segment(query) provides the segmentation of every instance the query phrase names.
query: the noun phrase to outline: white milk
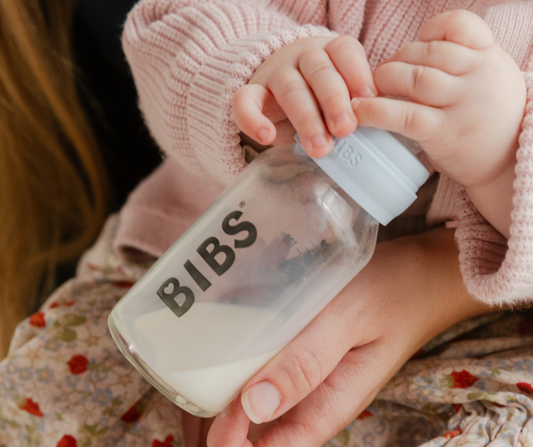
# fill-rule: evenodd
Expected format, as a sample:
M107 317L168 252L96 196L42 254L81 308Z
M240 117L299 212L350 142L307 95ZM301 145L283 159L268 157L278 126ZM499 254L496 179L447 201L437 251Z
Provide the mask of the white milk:
M141 341L135 346L142 358L150 358L150 368L171 387L193 404L205 410L219 412L239 393L243 385L273 357L280 351L281 347L241 359L237 356L245 350L271 321L275 317L275 313L265 308L215 303L196 302L184 316L179 318L168 308L162 308L137 317L134 321L135 331ZM237 359L230 362L226 360Z
M186 399L202 409L218 413L224 409L240 392L244 384L251 378L272 358L278 353L278 349L256 356L229 363L196 369L168 372L160 372L154 368L155 372L172 387L183 395Z

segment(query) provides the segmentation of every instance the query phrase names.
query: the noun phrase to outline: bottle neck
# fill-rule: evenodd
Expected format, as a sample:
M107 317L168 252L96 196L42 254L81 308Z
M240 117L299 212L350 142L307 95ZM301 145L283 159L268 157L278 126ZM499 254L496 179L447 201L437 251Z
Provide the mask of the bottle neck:
M327 156L320 158L312 158L314 162L354 200L380 223L386 225L395 217L404 212L416 199L416 193L419 187L427 180L429 173L418 159L403 145L389 133L378 129L359 127L356 131L347 137L335 139L334 148ZM300 153L304 149L300 146Z

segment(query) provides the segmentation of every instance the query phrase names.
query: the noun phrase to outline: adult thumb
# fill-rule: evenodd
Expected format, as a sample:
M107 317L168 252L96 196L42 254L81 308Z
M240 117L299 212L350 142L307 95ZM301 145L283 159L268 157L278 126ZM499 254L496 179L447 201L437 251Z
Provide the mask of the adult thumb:
M339 322L339 316L337 312L330 312L327 307L290 343L273 359L249 382L245 386L241 395L242 406L252 422L258 424L276 419L302 400L318 387L335 368L344 356L354 345L349 341L350 337L341 329L344 325Z

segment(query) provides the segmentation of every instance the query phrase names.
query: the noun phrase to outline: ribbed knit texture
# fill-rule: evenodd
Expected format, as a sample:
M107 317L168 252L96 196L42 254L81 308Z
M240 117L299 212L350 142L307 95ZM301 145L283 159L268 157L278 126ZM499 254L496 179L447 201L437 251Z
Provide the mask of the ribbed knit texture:
M528 100L522 132L520 136L520 147L517 153L516 179L514 183L515 195L513 199L512 225L510 229L511 236L508 243L505 238L493 229L477 211L462 189L458 195L458 216L460 223L456 236L461 249L460 256L461 269L466 283L472 293L490 303L499 304L506 302L517 302L531 299L533 287L533 73L528 73L525 78L528 88Z
M138 5L130 14L124 33L124 49L134 75L142 110L152 134L161 148L170 155L177 158L191 169L203 172L226 184L246 167L237 128L232 118L231 101L234 92L248 81L256 69L266 58L285 45L307 36L334 35L324 27L311 25L299 26L295 21L277 11L275 7L259 8L256 1L217 2L158 0L146 0ZM305 8L285 2L271 2L279 9L292 16L296 13L315 23L325 20L324 3L310 1Z
M362 42L372 68L416 38L422 25L432 17L447 10L466 8L485 18L500 45L512 56L523 71L528 88L528 100L517 158L513 220L510 238L508 242L485 221L472 204L461 186L447 178L441 179L428 216L430 224L452 219L459 220L457 232L462 273L471 293L485 302L499 304L533 299L533 49L533 1L511 3L493 0L283 0L272 1L260 0L209 1L195 0L141 0L129 15L125 28L123 42L139 93L139 103L152 134L159 145L172 160L173 167L158 170L153 176L183 176L195 172L185 187L164 187L171 182L149 179L134 192L121 215L122 229L116 242L117 247L132 247L159 256L184 229L207 205L211 192L201 193L207 184L226 185L245 168L246 162L240 143L239 132L232 117L231 100L236 89L247 83L254 72L269 56L284 46L304 37L351 34ZM194 191L199 205L185 211L182 206L164 206L184 202L190 191ZM165 219L160 218L160 207L165 209Z

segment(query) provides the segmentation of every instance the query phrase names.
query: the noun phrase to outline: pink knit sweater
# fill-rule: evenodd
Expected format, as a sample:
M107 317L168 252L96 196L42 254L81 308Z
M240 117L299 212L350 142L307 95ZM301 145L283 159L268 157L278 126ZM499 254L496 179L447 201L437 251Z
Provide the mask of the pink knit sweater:
M371 68L416 38L422 25L435 15L448 10L464 8L475 12L486 20L500 45L511 55L523 71L528 89L528 101L524 117L517 159L513 219L509 242L493 229L475 209L461 186L442 176L427 219L432 225L452 218L460 221L456 236L460 251L460 263L465 282L473 295L486 302L495 304L533 300L533 1L524 1L512 3L501 0L175 0L141 0L129 15L123 37L124 48L138 88L140 106L154 138L168 156L162 166L134 192L121 213L121 222L116 245L119 249L134 249L158 258L207 207L226 185L246 167L245 154L240 144L239 131L232 118L231 99L237 88L245 84L264 60L285 45L307 36L349 34L359 39L365 48Z

